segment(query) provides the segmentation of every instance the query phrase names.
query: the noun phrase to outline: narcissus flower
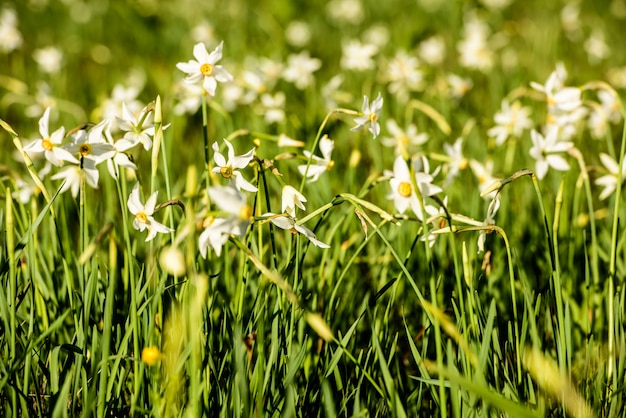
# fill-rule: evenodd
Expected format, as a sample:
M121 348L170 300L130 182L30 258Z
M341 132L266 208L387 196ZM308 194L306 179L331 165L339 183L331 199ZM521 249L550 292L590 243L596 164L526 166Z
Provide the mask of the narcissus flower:
M79 191L83 180L92 188L98 188L99 172L94 161L90 159L85 159L81 165L75 164L77 165L71 164L64 167L57 173L50 178L54 180L65 180L60 190L61 194L62 193L70 189L73 197L77 197Z
M219 256L224 245L231 235L238 236L244 235L252 216L252 208L246 203L246 197L239 189L228 186L218 186L214 187L210 187L208 191L211 200L215 202L224 214L217 218L211 219L209 224L201 234L199 238L199 249L203 258L206 258L208 248L211 247L215 252Z
M65 131L64 127L60 127L50 135L49 132L49 126L50 108L47 108L39 121L39 130L41 138L30 143L24 147L24 150L29 153L44 153L45 158L53 164L57 166L62 166L62 160L78 164L78 160L68 150L64 149L61 145L64 137Z
M613 158L606 154L600 153L600 158L602 163L606 169L607 174L596 179L594 184L605 187L600 194L599 199L604 200L614 193L618 185L619 171L619 165ZM622 183L624 180L624 176L626 173L626 159L624 159L622 166Z
M204 89L210 96L214 96L218 82L226 82L234 80L232 75L220 65L215 64L222 59L223 41L209 54L204 43L200 42L195 45L193 49L193 53L195 60L190 60L187 62L180 62L175 66L188 75L184 80L189 83L201 83Z
M130 211L135 217L133 221L133 227L140 231L148 230L148 235L145 241L149 241L156 237L157 233L168 233L174 230L156 221L153 216L156 204L156 200L158 195L158 191L153 193L146 202L145 205L141 203L139 192L139 183L136 183L131 193L127 202L127 205Z
M330 246L317 239L316 235L310 230L302 225L297 224L294 218L290 216L285 214L281 215L269 212L262 215L268 218L271 223L280 228L286 230L290 231L295 234L295 233L299 233L303 235L308 239L315 245L321 248L330 248Z
M399 155L394 163L393 177L390 179L391 191L387 198L394 201L397 212L404 213L409 206L420 221L423 217L422 208L414 188L409 168L405 160ZM441 188L432 184L433 178L428 172L428 165L426 160L424 160L424 171L421 172L415 171L415 183L419 189L423 198L442 192Z
M240 170L246 167L254 157L254 148L242 155L236 156L232 144L227 140L224 141L228 148L228 160L220 153L218 144L213 142L214 159L217 166L212 169L213 172L221 174L225 179L233 179L238 190L242 189L251 192L256 192L257 188L246 180L240 172Z
M105 120L93 127L87 132L83 130L79 130L73 137L72 143L68 146L68 150L79 157L83 161L88 159L93 161L96 165L114 156L116 152L115 147L105 141L103 132L109 121Z
M329 170L333 167L334 163L331 158L334 147L334 141L330 139L326 134L319 140L319 147L323 157L319 157L310 153L309 151L303 151L306 158L311 160L311 164L303 164L298 166L298 170L302 175L307 177L309 182L315 182L325 172Z
M531 131L531 137L533 145L529 152L531 156L536 160L536 166L535 173L538 179L543 179L547 173L550 167L556 170L563 171L569 170L569 165L565 159L559 154L566 152L569 148L573 147L573 143L558 140L559 128L553 127L548 129L548 131L545 136L534 130Z
M362 107L362 115L353 120L358 124L350 130L354 131L359 131L367 126L369 130L376 139L380 132L380 126L378 122L383 104L383 99L380 92L376 98L370 105L368 96L364 95L364 101Z
M290 216L295 218L295 214L296 206L302 210L306 210L303 202L307 202L307 199L300 192L290 185L285 185L282 190L282 212L290 215Z

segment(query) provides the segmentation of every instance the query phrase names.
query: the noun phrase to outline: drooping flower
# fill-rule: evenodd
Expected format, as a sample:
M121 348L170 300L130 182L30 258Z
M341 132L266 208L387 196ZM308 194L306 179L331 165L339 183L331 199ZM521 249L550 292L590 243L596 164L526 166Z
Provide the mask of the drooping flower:
M210 96L214 96L218 82L222 83L232 81L233 77L229 72L220 65L216 63L221 60L222 56L223 41L209 54L204 43L201 42L194 45L193 52L194 59L187 62L180 62L175 66L180 70L187 74L185 81L189 83L201 83L204 89Z
M330 248L330 246L319 240L316 236L311 230L307 228L302 225L297 224L294 218L286 214L276 214L269 212L262 215L268 218L271 223L278 227L282 229L287 230L293 233L299 233L303 235L308 239L315 245L321 248Z
M302 210L306 210L303 202L307 202L307 199L296 189L289 185L287 185L282 188L282 212L287 214L294 218L296 217L295 213L296 207L300 208Z
M334 147L334 141L332 140L326 134L319 140L319 148L323 157L319 157L310 153L309 151L303 151L306 158L312 160L308 167L306 163L298 166L298 170L300 174L307 177L309 182L315 182L325 172L330 170L334 166L334 162L331 157Z
M72 155L72 153L61 146L65 132L65 127L60 127L50 135L49 132L49 126L50 108L47 108L39 121L39 130L41 137L41 139L36 140L24 146L24 150L29 153L44 153L45 158L53 164L57 166L62 166L62 160L78 164L78 160Z
M497 194L490 202L488 207L487 216L483 222L483 226L491 226L495 225L495 221L494 217L500 206L499 196L498 198ZM477 241L478 251L479 253L484 251L484 246L486 238L487 230L481 230Z
M136 183L128 198L127 205L131 213L135 216L133 222L133 227L137 230L141 231L148 230L148 234L145 241L147 242L155 238L158 233L169 233L174 230L156 221L153 216L156 204L156 200L158 195L158 191L154 192L147 200L144 206L140 201L139 183Z
M242 155L236 156L232 145L229 140L223 139L228 148L228 160L220 153L218 144L213 142L214 159L217 166L212 169L213 172L221 174L225 179L233 179L236 186L239 190L243 189L250 192L257 192L257 187L248 182L239 171L240 170L248 166L254 157L254 148Z
M379 93L376 99L370 105L369 101L369 97L365 94L361 113L363 114L353 120L358 124L350 130L355 131L359 131L367 126L369 130L376 139L380 132L380 126L378 120L379 119L383 104L383 99L381 93Z

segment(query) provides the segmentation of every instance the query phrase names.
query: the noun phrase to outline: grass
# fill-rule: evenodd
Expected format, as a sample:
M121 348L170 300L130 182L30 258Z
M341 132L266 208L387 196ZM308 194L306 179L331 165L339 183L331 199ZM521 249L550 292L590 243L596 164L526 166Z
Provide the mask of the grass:
M297 3L275 0L252 7L246 2L104 2L93 4L71 1L14 2L1 10L13 10L23 43L10 52L0 39L0 139L5 145L0 160L3 204L0 208L0 413L7 416L464 416L624 416L625 320L622 164L626 144L621 96L625 87L620 38L620 2L513 3L498 10L487 2L342 1ZM43 154L30 151L30 141L41 138L38 122L50 106L49 133L64 126L63 147L98 131L104 118L121 117L124 101L142 129L153 124L148 146L121 147L124 132L110 122L103 135L117 145L92 168L94 154L69 148L77 162L47 167ZM178 111L184 100L184 75L175 64L193 59L192 46L202 40L210 52L224 40L222 65L235 79L217 85L215 97L192 94L189 111ZM582 98L573 111L561 109L529 83L544 83L561 62L569 74L561 80ZM527 109L527 124L500 144L492 130L503 99ZM229 160L225 137L238 155L254 149L240 173L257 191L234 192L212 145ZM303 50L319 62L311 83L300 87L276 68ZM558 131L556 156L545 176L531 153L533 130L545 137L554 125ZM365 95L372 100L382 92L381 134L375 139L368 129L353 131ZM352 39L377 47L369 69L352 69L341 56ZM36 50L53 45L63 54L61 69L48 72L33 59ZM307 197L292 219L282 215L286 185ZM479 57L492 57L473 66L463 56L473 35L486 41ZM441 59L430 62L421 48L433 35L446 47ZM406 131L403 146L389 148L383 142L394 134L390 119ZM77 170L76 194L62 186L65 170ZM406 78L393 78L398 61L417 71ZM304 24L309 41L289 35L295 21ZM411 124L429 140L407 145ZM412 204L390 197L395 188L416 197ZM334 141L332 156L324 156L324 134ZM603 175L618 186L604 197ZM326 165L316 182L306 181L320 164ZM145 241L156 222L165 226L153 239ZM455 89L452 74L465 79L466 88ZM603 93L614 99L613 108L603 107ZM128 206L137 183L139 203ZM327 85L337 75L344 77L337 87ZM450 146L460 137L460 156ZM298 142L283 146L284 135ZM499 210L489 205L497 194ZM612 169L603 154L615 160Z

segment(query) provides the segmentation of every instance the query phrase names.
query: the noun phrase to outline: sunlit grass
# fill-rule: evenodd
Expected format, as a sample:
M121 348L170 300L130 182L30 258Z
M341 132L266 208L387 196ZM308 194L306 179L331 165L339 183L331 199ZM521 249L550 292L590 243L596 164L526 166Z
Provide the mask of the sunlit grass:
M624 408L624 262L622 170L626 145L620 96L626 82L619 39L622 3L458 2L336 0L303 4L276 0L254 7L246 2L84 2L22 1L0 8L0 139L4 144L0 165L2 185L0 279L0 411L8 416L453 416L622 416Z

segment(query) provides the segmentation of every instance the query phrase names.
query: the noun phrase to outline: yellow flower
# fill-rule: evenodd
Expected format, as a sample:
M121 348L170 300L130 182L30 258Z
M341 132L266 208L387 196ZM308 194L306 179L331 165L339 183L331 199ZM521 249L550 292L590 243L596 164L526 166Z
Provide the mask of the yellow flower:
M144 347L141 354L142 361L144 362L149 366L153 366L161 359L162 355L159 349L153 345L149 347Z

